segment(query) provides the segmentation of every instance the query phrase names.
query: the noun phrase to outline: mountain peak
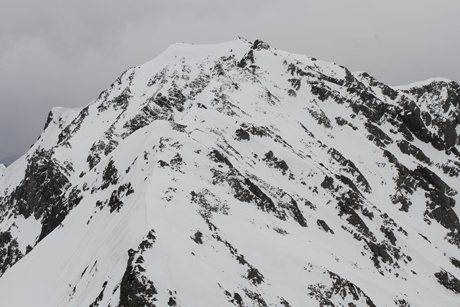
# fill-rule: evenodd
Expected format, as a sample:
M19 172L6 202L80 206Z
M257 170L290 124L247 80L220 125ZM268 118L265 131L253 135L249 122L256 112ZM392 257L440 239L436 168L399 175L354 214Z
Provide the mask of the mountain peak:
M394 87L403 90L407 90L412 88L419 87L427 86L427 85L440 83L443 84L447 83L448 84L453 82L456 83L454 81L444 78L439 77L435 78L431 78L423 81L414 82L410 84L406 85L398 86Z
M5 306L306 306L456 306L458 300L460 231L457 206L460 166L459 89L452 84L403 88L389 86L364 73L352 73L342 66L278 50L259 40L252 42L240 39L216 45L174 44L154 60L127 70L93 102L79 109L53 108L41 136L28 152L0 175L0 305ZM21 294L11 290L11 284L21 284Z

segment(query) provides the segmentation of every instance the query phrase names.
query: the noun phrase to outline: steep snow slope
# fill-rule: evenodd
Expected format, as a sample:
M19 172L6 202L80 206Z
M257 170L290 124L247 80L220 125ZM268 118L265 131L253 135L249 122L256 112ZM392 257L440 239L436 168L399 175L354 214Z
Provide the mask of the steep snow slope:
M454 81L437 79L404 87L388 87L365 73L350 73L345 67L279 51L260 41L252 43L239 39L227 43L203 46L175 44L154 60L126 71L92 103L77 109L53 108L39 139L26 155L1 172L0 265L0 306L373 306L459 306L460 280L460 228L457 208L459 180L460 88Z

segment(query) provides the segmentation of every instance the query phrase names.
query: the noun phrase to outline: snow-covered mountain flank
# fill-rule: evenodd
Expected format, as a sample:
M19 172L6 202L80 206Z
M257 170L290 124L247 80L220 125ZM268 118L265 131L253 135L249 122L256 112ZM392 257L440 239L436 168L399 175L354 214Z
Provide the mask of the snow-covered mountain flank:
M338 65L280 51L259 40L252 43L239 39L224 44L199 46L175 44L154 60L126 71L94 101L81 109L54 108L50 113L43 132L27 154L6 168L0 167L0 306L158 306L206 307L217 306L272 306L289 307L312 306L460 306L460 231L458 202L460 185L460 86L455 82L439 78L400 87L387 86L365 73L353 73Z

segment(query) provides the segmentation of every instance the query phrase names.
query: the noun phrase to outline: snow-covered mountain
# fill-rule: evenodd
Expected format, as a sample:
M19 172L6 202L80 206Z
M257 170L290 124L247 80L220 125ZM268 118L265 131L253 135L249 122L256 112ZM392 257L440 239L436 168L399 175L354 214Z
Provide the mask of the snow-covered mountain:
M439 78L400 87L387 86L363 72L353 73L341 66L278 50L261 41L249 42L241 38L227 43L201 46L175 44L154 60L126 71L94 101L81 109L54 108L50 113L43 132L28 153L6 168L0 167L0 306L183 306L291 306L460 306L460 230L458 205L460 184L460 86L455 82Z

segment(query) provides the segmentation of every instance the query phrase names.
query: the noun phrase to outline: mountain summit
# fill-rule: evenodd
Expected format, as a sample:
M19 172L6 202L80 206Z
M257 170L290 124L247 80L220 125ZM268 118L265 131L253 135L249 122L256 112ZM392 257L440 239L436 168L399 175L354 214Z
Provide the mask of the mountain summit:
M88 306L92 307L165 306L260 306L300 307L305 306L460 306L460 225L458 215L460 159L460 86L455 82L439 78L400 87L387 86L365 73L352 73L344 67L274 49L264 42L239 39L227 43L199 46L176 43L151 62L127 70L93 102L80 109L53 108L43 131L28 153L6 168L0 166L0 306Z

